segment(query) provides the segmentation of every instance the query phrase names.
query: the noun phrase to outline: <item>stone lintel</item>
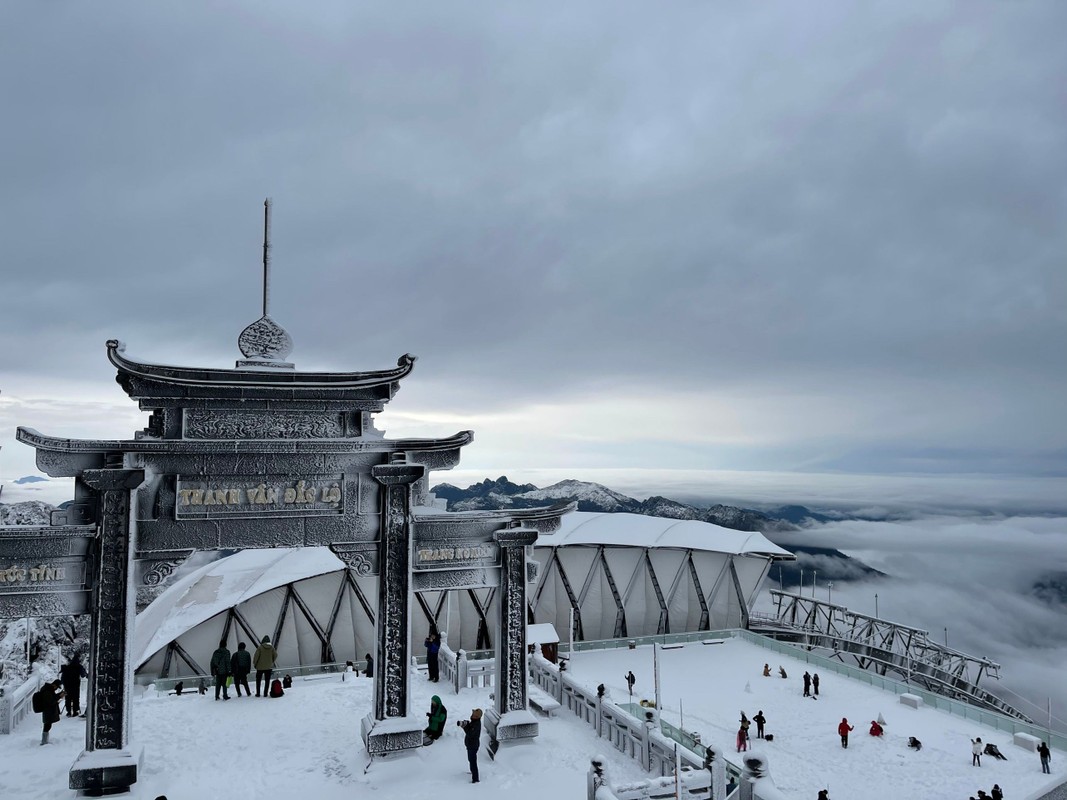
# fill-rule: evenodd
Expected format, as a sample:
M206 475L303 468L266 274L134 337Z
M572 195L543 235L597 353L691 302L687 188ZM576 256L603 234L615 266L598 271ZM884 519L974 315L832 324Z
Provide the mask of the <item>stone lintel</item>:
M141 469L131 469L117 468L115 469L93 469L85 470L81 475L81 479L85 484L99 491L106 491L126 489L132 490L137 488L145 481L145 471Z
M411 464L403 462L376 465L371 468L371 474L378 482L386 486L395 485L411 484L423 477L425 473L425 466L418 464Z
M89 794L107 793L126 791L137 781L143 758L144 750L142 746L131 745L126 748L117 750L112 749L82 752L71 767L69 774L69 788L73 790L82 790Z
M493 540L503 547L531 545L535 543L538 537L538 532L534 529L517 527L515 528L506 528L493 532Z
M423 723L408 717L393 718L385 720L375 720L373 713L362 718L361 733L363 741L368 753L373 756L423 747Z

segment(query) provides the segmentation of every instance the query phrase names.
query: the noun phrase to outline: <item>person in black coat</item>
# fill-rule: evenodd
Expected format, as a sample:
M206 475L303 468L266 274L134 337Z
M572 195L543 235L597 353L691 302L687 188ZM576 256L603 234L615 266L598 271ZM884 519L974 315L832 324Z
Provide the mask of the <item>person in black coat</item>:
M364 675L368 677L373 677L374 671L374 662L372 657L368 652L365 656L366 667L363 672Z
M42 719L43 718L42 746L49 743L49 733L53 724L61 720L60 700L63 696L62 680L57 679L41 688L43 703Z
M465 730L464 745L466 749L473 783L479 783L477 756L480 745L481 725L482 710L477 708L472 710L470 719L458 721L457 725Z
M247 679L252 667L252 659L251 655L247 650L244 642L238 643L238 650L231 656L231 673L233 676L234 686L238 699L241 695L241 689L243 685L246 696L250 696L251 694Z
M60 667L60 676L65 694L65 701L66 717L80 716L80 685L81 679L87 677L87 673L81 663L79 655L74 654L69 663Z

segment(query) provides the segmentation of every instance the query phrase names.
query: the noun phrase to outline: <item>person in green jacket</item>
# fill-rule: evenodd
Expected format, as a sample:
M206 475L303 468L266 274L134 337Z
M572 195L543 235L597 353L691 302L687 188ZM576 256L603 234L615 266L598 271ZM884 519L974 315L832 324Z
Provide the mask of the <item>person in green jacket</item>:
M225 639L222 639L218 649L213 653L210 664L211 674L215 680L215 701L219 700L221 690L223 700L229 700L227 680L230 674L231 664L231 654L227 648Z
M264 635L253 657L252 661L256 671L256 696L261 697L261 679L263 688L262 697L269 697L269 688L273 670L278 656L277 651L272 644L268 635Z
M423 731L429 740L427 744L437 740L442 735L447 718L447 710L442 703L438 695L434 695L431 700L431 708L427 715L429 719L428 727Z

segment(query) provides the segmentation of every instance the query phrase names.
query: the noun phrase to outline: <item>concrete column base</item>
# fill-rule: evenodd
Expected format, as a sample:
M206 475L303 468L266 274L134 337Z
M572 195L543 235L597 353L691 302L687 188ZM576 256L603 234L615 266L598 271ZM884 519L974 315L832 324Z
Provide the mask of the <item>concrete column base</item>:
M417 748L423 746L423 725L407 717L400 717L384 720L376 720L369 714L363 718L361 725L361 735L368 754L373 756Z
M130 744L126 749L111 749L82 752L71 767L69 774L69 789L80 790L91 796L127 791L137 780L143 759L144 748Z
M527 709L509 711L502 715L495 709L488 709L483 716L483 725L492 742L500 743L519 740L530 740L536 738L539 734L539 723L535 715Z

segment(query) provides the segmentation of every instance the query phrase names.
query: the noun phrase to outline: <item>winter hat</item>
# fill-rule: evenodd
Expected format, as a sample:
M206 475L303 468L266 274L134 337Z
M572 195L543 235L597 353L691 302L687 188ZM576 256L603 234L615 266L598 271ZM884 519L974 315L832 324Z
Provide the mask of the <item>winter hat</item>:
M261 640L262 641L260 642L265 644L270 642L270 639L269 635L264 635Z
M473 720L477 720L481 719L482 715L482 710L478 708L472 710L471 719Z
M432 695L431 702L440 705L441 703L440 697L436 695Z

